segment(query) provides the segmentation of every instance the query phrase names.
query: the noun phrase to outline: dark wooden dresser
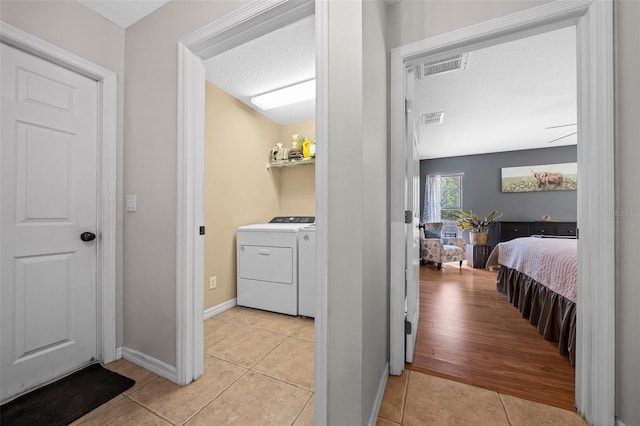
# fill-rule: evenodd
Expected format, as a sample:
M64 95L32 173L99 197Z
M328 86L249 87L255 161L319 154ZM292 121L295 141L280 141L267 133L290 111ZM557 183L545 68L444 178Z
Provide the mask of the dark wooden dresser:
M502 222L497 222L495 228L497 232L497 242L502 242L511 240L520 237L525 237L535 235L576 236L576 230L577 226L576 222L544 222L542 221L524 222L504 221Z

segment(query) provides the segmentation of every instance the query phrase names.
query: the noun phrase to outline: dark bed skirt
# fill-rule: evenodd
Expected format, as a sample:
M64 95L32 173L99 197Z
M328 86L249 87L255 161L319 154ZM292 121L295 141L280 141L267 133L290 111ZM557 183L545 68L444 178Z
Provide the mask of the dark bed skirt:
M571 365L575 367L576 329L576 306L574 302L556 293L524 274L501 265L497 278L497 289L506 296L508 300L520 311L523 317L528 319L530 323L536 326L540 334L547 340L558 342L558 353L569 357Z

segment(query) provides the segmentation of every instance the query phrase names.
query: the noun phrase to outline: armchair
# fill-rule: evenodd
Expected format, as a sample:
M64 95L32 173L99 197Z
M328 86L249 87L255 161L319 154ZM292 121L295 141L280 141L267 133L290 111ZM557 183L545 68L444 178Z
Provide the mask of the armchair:
M435 223L427 223L420 225L422 229L420 233L420 253L422 261L426 262L437 263L437 270L441 270L442 263L459 261L460 267L462 266L462 261L465 260L465 252L466 242L461 238L441 238L441 230L444 223L437 222Z

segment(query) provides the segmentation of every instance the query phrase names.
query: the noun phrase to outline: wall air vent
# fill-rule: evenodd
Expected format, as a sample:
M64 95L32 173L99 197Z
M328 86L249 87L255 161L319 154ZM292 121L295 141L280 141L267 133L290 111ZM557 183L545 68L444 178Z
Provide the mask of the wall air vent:
M441 58L419 64L419 78L423 79L430 76L446 73L465 69L468 57L468 53L460 54Z
M422 117L421 124L423 125L440 124L443 122L444 112L433 112L435 113L431 113L423 114Z

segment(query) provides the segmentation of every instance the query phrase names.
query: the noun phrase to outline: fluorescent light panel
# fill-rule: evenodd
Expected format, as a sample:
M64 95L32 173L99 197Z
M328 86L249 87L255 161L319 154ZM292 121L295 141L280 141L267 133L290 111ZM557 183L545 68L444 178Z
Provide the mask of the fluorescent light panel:
M315 98L316 84L315 79L297 84L260 95L251 98L251 102L262 110L268 110Z

